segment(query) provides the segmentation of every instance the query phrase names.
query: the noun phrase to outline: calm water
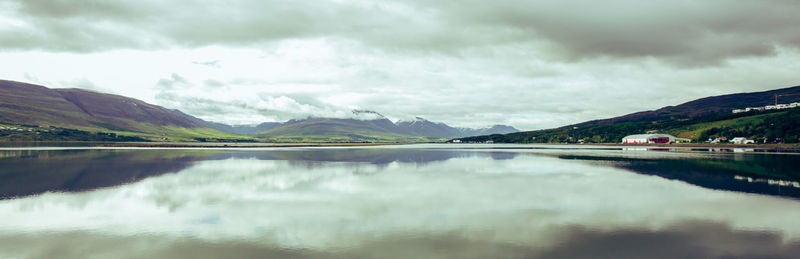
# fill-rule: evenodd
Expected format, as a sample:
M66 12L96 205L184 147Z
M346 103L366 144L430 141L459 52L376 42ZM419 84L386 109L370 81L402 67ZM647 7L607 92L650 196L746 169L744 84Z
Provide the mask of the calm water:
M739 150L664 149L555 146L476 145L413 145L380 147L244 149L176 149L0 148L0 258L433 258L798 258L800 247L800 155Z

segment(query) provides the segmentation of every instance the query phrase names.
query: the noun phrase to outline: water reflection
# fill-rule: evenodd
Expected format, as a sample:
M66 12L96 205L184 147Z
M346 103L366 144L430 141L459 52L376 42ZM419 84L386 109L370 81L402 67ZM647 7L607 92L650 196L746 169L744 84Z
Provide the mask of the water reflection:
M138 181L145 178L179 171L193 165L195 161L208 160L247 159L292 161L293 165L311 168L325 164L319 162L341 162L364 163L385 166L394 162L424 165L431 162L447 160L452 158L485 155L497 159L507 159L515 157L513 153L474 153L445 150L395 149L303 149L251 151L236 151L192 149L136 149L132 150L116 149L77 149L73 150L0 150L0 199L33 195L49 191L64 192L84 191Z
M37 150L12 151L0 151L0 198L20 197L42 193L48 191L81 191L122 184L137 181L145 178L182 170L190 165L194 161L202 159L209 156L210 152L198 151L172 152L165 150L50 150L41 151Z
M13 171L2 170L3 181L24 178L18 184L31 183L60 172L74 177L61 177L53 183L75 182L61 179L86 179L94 177L133 175L136 180L81 192L50 192L0 201L0 257L43 258L84 258L91 254L109 258L354 258L748 258L791 258L800 251L800 227L796 222L800 209L798 200L702 188L696 183L713 176L796 177L788 172L795 157L765 157L666 152L611 150L557 150L471 149L396 147L392 148L229 150L80 150L19 153L0 159L0 165L15 165ZM667 175L681 176L681 172L706 176L670 181ZM124 168L141 166L143 171L163 172L151 175ZM40 168L31 166L29 179L23 167L51 163ZM770 163L783 165L769 168Z
M589 161L594 164L618 167L642 174L655 175L669 179L684 181L701 187L722 190L800 198L800 169L800 156L792 154L749 154L722 154L711 156L693 156L672 158L668 157L646 158L577 154L555 154L554 156L564 159Z
M195 259L212 258L617 258L621 259L634 258L795 258L800 251L800 242L783 242L784 237L776 233L732 229L730 225L701 221L687 221L656 230L629 228L612 231L599 231L579 226L564 226L551 228L545 231L554 236L552 243L544 244L499 242L488 238L477 238L469 234L456 232L425 235L401 235L379 236L338 249L322 250L283 247L243 240L211 241L193 238L179 239L153 235L120 236L86 232L49 233L45 235L28 234L13 236L0 236L0 254L22 254L32 258L86 258L87 253L104 255L104 258L191 258ZM482 233L489 236L494 233Z

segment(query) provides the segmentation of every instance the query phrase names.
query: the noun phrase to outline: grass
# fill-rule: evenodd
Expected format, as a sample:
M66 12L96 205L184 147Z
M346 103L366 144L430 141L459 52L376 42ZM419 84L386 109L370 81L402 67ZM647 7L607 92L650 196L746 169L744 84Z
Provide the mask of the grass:
M721 128L726 127L739 128L760 123L761 123L767 118L787 113L785 112L781 112L779 113L763 114L726 120L702 123L694 124L682 127L664 130L664 132L678 137L695 139L703 132L713 128Z

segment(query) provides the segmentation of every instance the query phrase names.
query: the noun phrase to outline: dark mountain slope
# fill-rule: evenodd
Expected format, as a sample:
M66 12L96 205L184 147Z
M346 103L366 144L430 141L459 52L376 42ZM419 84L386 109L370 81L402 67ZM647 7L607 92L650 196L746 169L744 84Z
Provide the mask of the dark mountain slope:
M199 128L204 127L192 117L180 112L149 104L142 101L117 95L107 94L78 89L50 89L42 86L9 81L0 81L0 121L10 123L41 125L50 125L64 127L91 127L110 128L116 130L124 129L133 131L146 129L142 124L149 124L155 126L170 126L186 128Z
M184 113L149 104L139 100L116 95L105 94L78 89L53 89L59 93L68 101L74 104L87 114L101 122L117 125L128 125L133 128L137 127L124 120L131 120L135 122L141 122L161 126L172 126L188 128L196 128L204 126L196 122L189 116Z
M724 95L702 98L678 105L664 107L657 110L632 113L627 115L606 119L590 121L578 124L576 125L600 125L624 122L658 121L658 120L691 118L706 115L720 113L730 113L733 109L749 107L756 107L770 105L774 104L776 94L800 94L800 86L792 87L760 92L742 93ZM778 98L780 103L800 102L800 95L796 96L787 96Z
M114 132L161 140L165 139L186 141L198 138L236 138L237 136L206 127L201 120L176 110L172 110L131 98L78 89L50 89L43 86L4 80L0 80L0 124L39 126L51 126L68 129L77 129L85 135L89 132ZM31 135L34 139L19 135L20 139L43 140L37 135ZM70 140L71 136L63 139L59 136L58 140Z
M208 127L226 132L237 134L246 135L250 135L261 132L268 131L277 127L283 125L283 123L277 122L265 122L254 126L248 125L230 125L221 123L205 121L202 120L199 122Z
M458 128L461 132L461 136L477 136L482 135L501 134L505 134L519 132L519 130L511 126L503 125L494 125L488 128L475 129L469 128Z
M287 122L280 126L265 132L258 133L257 136L275 139L282 139L305 140L317 141L327 139L337 141L406 141L414 139L417 140L421 139L399 127L387 119L362 120L354 119L330 118L310 118L301 120L292 120Z
M416 117L415 120L409 121L401 121L397 123L397 126L404 129L412 134L419 136L423 136L437 138L449 138L453 137L464 136L461 131L455 128L449 126L443 123L437 123L429 121L419 117Z
M437 138L445 138L462 137L483 135L496 134L504 134L508 133L519 132L516 128L504 125L494 125L491 127L474 129L476 128L455 128L440 122L433 122L416 116L415 120L409 121L401 121L397 123L398 127L403 128L415 135Z
M90 127L94 125L88 123L92 118L73 103L67 100L58 92L42 86L10 81L0 81L0 122L5 122L23 124L41 124L65 126L79 126Z
M701 142L710 137L745 137L764 143L797 143L800 139L800 108L781 110L754 111L732 114L731 110L749 107L761 107L775 104L775 95L795 94L800 93L800 86L769 91L726 95L702 98L676 106L670 106L654 111L641 112L608 119L591 121L558 128L505 134L487 135L465 138L460 141L473 142L481 142L488 141L514 143L532 143L558 142L617 143L626 135L650 132L661 132ZM780 97L778 103L786 104L800 101L800 95Z

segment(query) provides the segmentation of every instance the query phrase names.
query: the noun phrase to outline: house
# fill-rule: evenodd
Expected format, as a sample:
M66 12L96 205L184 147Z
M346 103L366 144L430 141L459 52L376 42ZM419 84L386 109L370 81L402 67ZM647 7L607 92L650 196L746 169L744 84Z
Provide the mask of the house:
M457 139L455 140L453 140L452 143L461 143L462 141Z
M623 144L646 144L667 143L675 143L676 138L674 136L666 134L637 134L635 135L630 135L623 138L622 141Z
M735 144L753 144L756 142L753 140L751 140L744 137L736 137L729 141Z
M749 110L743 109L735 109L731 111L733 112L731 113L741 113L746 112Z
M728 141L729 140L725 137L718 137L720 138L710 139L709 138L708 142L714 144Z

